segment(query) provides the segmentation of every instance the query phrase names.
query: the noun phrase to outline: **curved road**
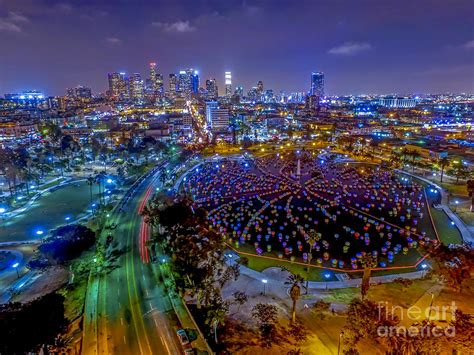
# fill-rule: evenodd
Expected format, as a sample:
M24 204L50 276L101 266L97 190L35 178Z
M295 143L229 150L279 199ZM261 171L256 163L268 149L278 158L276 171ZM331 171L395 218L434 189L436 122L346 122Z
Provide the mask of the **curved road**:
M117 267L104 275L92 276L87 291L84 320L83 354L179 354L183 352L176 335L179 324L168 296L149 262L149 254L144 244L149 230L138 213L153 191L159 184L156 173L140 184L123 208L123 212L115 212L109 217L117 227L112 232L114 249L123 251L115 262Z

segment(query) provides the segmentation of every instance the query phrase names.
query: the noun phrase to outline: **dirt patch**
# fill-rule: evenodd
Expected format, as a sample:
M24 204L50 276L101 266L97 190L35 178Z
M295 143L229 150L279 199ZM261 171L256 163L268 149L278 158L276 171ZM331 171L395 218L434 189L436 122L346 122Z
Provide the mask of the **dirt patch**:
M43 272L35 279L33 283L24 286L21 292L12 297L11 302L20 302L22 303L29 302L37 298L54 291L62 287L68 280L68 270L64 268L60 267L52 267L47 270Z

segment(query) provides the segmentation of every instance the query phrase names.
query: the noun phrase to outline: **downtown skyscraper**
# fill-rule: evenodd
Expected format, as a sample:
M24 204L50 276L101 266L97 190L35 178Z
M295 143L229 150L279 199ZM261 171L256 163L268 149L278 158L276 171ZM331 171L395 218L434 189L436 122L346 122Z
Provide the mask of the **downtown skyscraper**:
M130 97L133 101L138 102L143 102L144 98L144 83L141 77L140 73L135 73L130 77L129 81L130 89Z
M230 71L226 72L225 73L225 96L227 97L231 97L232 95L232 75Z
M146 89L147 95L153 98L154 97L160 97L164 94L163 81L163 75L158 72L156 68L156 63L152 61L149 65L149 77L146 82Z
M206 82L206 92L209 99L216 100L218 97L218 87L216 83L216 79L212 78L214 79L207 79Z
M312 72L311 76L310 93L311 96L316 96L320 98L324 97L324 73L322 72Z
M129 80L123 72L119 73L118 72L108 73L108 81L109 85L108 96L113 99L118 100L126 100L130 98L129 91Z

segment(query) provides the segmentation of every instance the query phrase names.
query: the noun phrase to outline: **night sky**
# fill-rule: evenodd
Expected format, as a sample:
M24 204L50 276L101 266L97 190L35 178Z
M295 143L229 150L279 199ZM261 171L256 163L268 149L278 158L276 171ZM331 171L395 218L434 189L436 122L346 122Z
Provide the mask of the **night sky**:
M382 0L311 0L262 1L204 0L97 0L64 1L48 0L0 0L0 94L38 88L51 96L65 94L65 88L81 84L92 87L95 93L107 89L107 72L118 71L146 73L148 62L154 61L164 76L190 66L200 71L202 84L208 77L216 77L222 93L224 72L229 69L233 74L233 85L243 85L245 92L259 80L263 80L265 88L272 88L276 91L308 91L311 70L324 71L326 78L326 93L331 94L472 92L474 88L474 0L462 0Z

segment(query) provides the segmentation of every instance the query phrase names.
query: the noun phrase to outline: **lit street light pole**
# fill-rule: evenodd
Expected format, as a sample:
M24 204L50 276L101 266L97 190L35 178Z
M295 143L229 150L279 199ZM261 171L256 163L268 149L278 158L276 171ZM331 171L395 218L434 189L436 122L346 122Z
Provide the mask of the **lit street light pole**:
M6 208L2 207L0 207L0 215L2 222L4 222L5 218ZM1 224L4 225L3 223Z
M19 271L18 272L19 263L17 262L13 264L12 266L16 271L18 280L20 278Z
M266 293L266 285L268 281L267 279L262 279L263 287L263 294L265 297Z
M339 355L340 353L341 339L344 333L342 330L339 335L338 344L338 349L337 354Z
M431 319L431 314L434 298L434 293L431 293L431 300L429 308L428 321L428 323Z

